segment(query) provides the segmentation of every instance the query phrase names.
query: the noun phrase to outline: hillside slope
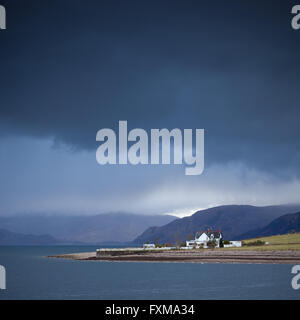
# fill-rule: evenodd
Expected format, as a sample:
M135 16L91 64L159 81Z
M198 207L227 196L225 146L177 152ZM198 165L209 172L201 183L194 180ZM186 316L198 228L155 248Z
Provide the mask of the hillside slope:
M261 237L286 234L292 232L300 232L300 212L296 212L298 213L284 215L274 220L269 224L265 227L256 229L240 235L240 239L247 239Z
M258 207L246 205L228 205L226 206L221 206L199 211L195 213L191 216L173 221L161 227L147 229L147 230L134 240L135 243L143 243L147 241L157 241L161 243L182 241L186 240L188 236L194 236L197 231L210 228L215 229L221 229L225 239L233 240L238 238L239 235L254 229L263 227L280 216L292 211L300 211L300 206L274 206Z

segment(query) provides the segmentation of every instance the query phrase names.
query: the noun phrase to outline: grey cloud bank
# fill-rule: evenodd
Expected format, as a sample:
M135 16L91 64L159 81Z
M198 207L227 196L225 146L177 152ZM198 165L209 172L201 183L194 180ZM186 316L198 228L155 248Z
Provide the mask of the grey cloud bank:
M88 1L61 2L29 0L25 2L2 0L8 13L9 27L0 31L0 132L1 182L1 215L30 211L91 212L123 210L141 213L188 212L194 208L230 203L269 204L299 202L300 152L299 108L300 32L291 27L293 1L188 1ZM95 133L101 128L111 128L117 132L118 119L127 119L132 128L142 128L149 132L153 128L195 128L205 128L205 170L201 176L183 176L183 166L98 166L95 157L95 151L99 145L95 139Z
M299 35L290 25L292 5L287 1L274 1L269 5L249 0L242 3L219 1L213 3L189 1L140 2L134 1L107 3L92 1L87 5L82 1L76 1L70 6L63 2L59 6L45 0L43 7L33 0L30 7L15 1L9 1L6 8L15 13L10 16L10 28L1 33L0 69L5 76L0 78L1 92L0 118L6 126L6 133L44 137L54 137L58 142L70 144L75 148L91 150L96 148L95 133L99 128L117 128L117 119L127 119L135 128L205 128L207 133L206 150L208 162L244 161L248 165L280 174L299 175L300 154L298 120L300 113L298 100L299 84ZM269 13L267 19L264 13L267 8Z
M237 203L242 204L265 205L299 202L300 181L295 178L291 180L284 180L265 172L249 168L241 163L232 163L207 166L201 176L185 176L182 171L183 167L174 165L142 166L99 166L95 160L95 155L93 151L71 152L67 149L59 148L53 148L53 141L49 140L25 138L7 138L0 140L0 158L1 164L0 179L6 183L0 185L1 216L18 213L34 213L91 214L113 212L129 212L141 214L161 214L168 213L180 216L190 214L199 209L217 205Z

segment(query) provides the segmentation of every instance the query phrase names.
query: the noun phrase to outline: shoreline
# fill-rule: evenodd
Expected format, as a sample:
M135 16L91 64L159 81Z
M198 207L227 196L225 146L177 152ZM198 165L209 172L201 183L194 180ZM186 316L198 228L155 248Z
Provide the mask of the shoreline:
M64 254L48 256L50 258L60 258L84 261L89 261L124 262L172 262L176 263L180 262L185 263L230 263L265 264L300 264L300 250L290 250L278 251L274 250L270 251L244 251L240 250L236 251L230 250L222 251L210 249L206 249L204 250L192 250L188 252L181 250L173 250L161 252L161 251L154 252L150 250L137 254L136 253L120 254L113 253L108 251L104 254L100 256L96 256L96 252L85 252L68 254Z

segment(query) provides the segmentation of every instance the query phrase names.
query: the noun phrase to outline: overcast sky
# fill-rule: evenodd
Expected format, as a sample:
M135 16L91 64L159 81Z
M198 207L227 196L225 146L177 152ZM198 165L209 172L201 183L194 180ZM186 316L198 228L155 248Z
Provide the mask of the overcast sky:
M48 213L89 214L122 211L146 214L172 213L181 216L202 208L223 204L247 204L262 205L286 203L299 203L300 185L300 95L300 30L296 31L291 28L291 10L293 1L181 1L87 1L63 1L1 0L7 11L7 29L0 32L0 216L18 213ZM185 176L183 166L117 166L100 166L96 161L96 132L102 128L117 128L119 120L127 120L129 129L174 128L205 128L205 167L201 176Z

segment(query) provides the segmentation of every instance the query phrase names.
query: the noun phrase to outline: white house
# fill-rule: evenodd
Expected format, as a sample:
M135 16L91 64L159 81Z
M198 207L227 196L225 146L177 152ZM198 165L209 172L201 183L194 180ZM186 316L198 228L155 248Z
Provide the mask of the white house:
M145 243L144 245L143 243L143 248L155 248L155 244L151 243Z
M190 240L186 241L186 247L192 248L194 247L199 248L200 246L204 246L202 247L207 248L207 242L211 241L215 241L216 243L216 247L219 247L220 241L222 239L222 235L221 230L218 231L208 230L207 231L197 232L194 240Z

